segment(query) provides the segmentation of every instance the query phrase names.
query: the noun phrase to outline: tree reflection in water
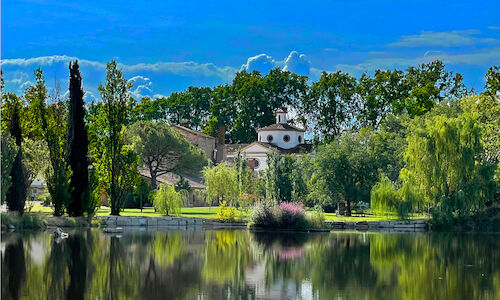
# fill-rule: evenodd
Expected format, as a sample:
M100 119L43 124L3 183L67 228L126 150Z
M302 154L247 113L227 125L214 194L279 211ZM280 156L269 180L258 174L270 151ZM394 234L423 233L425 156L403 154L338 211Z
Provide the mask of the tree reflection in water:
M56 242L47 232L20 235L16 233L2 233L2 299L222 299L285 298L344 299L500 299L500 239L495 235L467 235L334 232L329 234L248 232L243 231L157 232L132 232L117 236L106 235L97 230L70 232L70 238Z

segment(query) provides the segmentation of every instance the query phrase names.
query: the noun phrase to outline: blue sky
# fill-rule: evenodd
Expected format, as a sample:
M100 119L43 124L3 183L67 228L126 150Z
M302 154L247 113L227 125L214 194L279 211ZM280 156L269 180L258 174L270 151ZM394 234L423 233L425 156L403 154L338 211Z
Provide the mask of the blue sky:
M500 4L497 0L459 1L318 1L314 3L306 1L175 1L16 1L4 0L1 4L1 55L7 91L21 93L33 80L32 71L39 66L44 70L48 86L60 85L62 92L66 91L68 74L67 63L71 58L79 58L87 99L99 98L96 86L105 79L105 62L115 59L120 63L126 77L134 82L133 95L138 98L142 96L166 95L192 86L211 86L231 81L237 71L244 69L256 69L266 73L269 68L278 66L317 79L322 71L344 71L356 76L377 69L402 69L438 58L446 63L449 70L463 73L468 86L481 91L484 84L484 74L490 65L500 65Z

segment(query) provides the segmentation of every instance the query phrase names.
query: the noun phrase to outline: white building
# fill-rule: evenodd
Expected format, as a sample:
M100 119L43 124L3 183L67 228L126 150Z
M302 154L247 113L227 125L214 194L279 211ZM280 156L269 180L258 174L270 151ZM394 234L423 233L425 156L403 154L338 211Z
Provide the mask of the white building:
M247 145L241 145L240 152L245 153L251 167L256 171L266 170L267 166L267 152L274 150L284 154L293 153L298 155L311 152L312 148L312 144L306 144L304 137L305 130L288 124L287 117L287 113L286 109L282 108L276 112L276 123L256 130L258 134L257 141ZM228 152L226 158L231 161L237 155L237 151L232 152Z

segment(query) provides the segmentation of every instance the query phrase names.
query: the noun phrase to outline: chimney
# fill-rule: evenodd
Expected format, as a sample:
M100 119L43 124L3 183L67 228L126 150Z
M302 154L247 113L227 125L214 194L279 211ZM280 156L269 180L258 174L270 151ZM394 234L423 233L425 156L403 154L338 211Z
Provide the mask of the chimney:
M219 163L223 161L224 160L225 132L225 125L219 125L218 128L217 140L216 153L216 163Z

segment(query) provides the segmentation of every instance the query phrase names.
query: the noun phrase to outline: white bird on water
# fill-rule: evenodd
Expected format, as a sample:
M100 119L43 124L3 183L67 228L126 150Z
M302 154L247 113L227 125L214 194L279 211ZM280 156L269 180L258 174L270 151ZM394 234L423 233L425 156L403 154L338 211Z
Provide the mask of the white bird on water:
M66 238L68 238L69 234L65 232L64 232L58 227L57 227L54 233L55 236L63 239Z

